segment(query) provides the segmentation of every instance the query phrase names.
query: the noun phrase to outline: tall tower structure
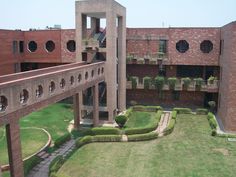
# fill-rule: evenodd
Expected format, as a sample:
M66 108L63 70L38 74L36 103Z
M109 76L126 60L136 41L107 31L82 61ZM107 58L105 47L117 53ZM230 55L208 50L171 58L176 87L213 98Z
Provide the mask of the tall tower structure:
M101 60L105 61L105 84L106 90L105 103L102 107L100 103L99 110L107 113L108 121L113 123L114 117L117 113L117 111L121 111L125 110L126 104L126 8L121 5L113 0L81 0L83 1L76 1L76 59L78 62L82 61L86 61L89 63L95 62ZM80 102L81 108L86 108L83 105L82 93L80 93ZM105 24L105 27L101 28L101 24L102 20ZM100 92L100 97L102 94Z

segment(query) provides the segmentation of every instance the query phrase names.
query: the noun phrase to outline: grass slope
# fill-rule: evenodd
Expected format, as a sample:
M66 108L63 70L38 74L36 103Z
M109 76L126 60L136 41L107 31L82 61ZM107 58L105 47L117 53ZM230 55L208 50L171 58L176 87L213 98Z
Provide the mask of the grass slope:
M192 115L178 115L176 126L173 133L165 137L152 141L129 143L95 143L89 144L76 151L74 155L65 163L58 173L60 175L66 175L72 177L95 177L99 176L108 177L118 177L122 176L129 177L177 177L175 176L182 177L235 177L236 171L235 165L236 163L236 142L227 142L227 140L223 138L218 138L210 136L210 128L206 118L206 116Z

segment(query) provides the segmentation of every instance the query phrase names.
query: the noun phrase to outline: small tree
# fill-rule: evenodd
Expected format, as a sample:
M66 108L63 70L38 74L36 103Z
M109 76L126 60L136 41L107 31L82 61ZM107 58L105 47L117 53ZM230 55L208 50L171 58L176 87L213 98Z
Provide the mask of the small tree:
M188 77L184 77L186 78L182 78L183 84L184 89L187 90L191 82L191 79Z
M214 112L216 106L216 102L214 101L209 101L208 104L210 108L210 111L213 112Z
M127 117L124 115L120 115L116 116L115 120L116 122L119 126L121 128L124 126L127 120Z
M151 84L151 77L146 76L146 77L143 78L144 84L144 89L149 89Z
M169 79L168 77L168 81L169 87L170 89L174 90L177 80L178 79L174 77L170 77Z
M161 76L157 76L154 80L154 84L156 89L160 91L163 89L165 81L164 77Z
M201 88L203 83L203 79L201 78L195 78L194 80L195 82L196 90L201 90Z
M135 77L130 77L130 80L132 85L132 89L136 89L137 87L137 81Z

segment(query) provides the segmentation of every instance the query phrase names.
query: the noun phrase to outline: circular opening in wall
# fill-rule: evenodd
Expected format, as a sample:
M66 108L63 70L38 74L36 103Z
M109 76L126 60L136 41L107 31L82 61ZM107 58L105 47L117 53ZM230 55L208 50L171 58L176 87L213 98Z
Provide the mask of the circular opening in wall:
M100 68L98 68L98 75L100 75Z
M8 102L6 97L4 96L0 96L0 112L1 112L5 111L8 105Z
M35 52L37 49L37 43L34 41L30 41L28 44L28 50L31 52Z
M45 47L48 52L52 52L55 48L55 43L54 42L50 40L51 41L48 41L46 42Z
M71 52L75 52L76 48L76 42L73 40L69 40L67 43L67 50Z
M91 77L94 77L94 70L92 70L91 73Z
M74 83L74 76L71 76L70 79L70 84L73 85Z
M40 85L39 84L36 90L36 97L38 98L42 96L43 92L43 87Z
M61 79L60 86L62 89L65 87L65 79Z
M213 47L213 43L209 40L205 40L201 42L200 46L200 50L204 53L208 53L212 51Z
M78 76L78 82L81 82L82 76L80 73Z
M29 94L27 90L25 89L24 88L20 94L20 103L23 104L27 102L29 97Z
M51 80L49 87L49 92L52 93L55 89L55 83L52 81Z
M176 48L180 53L184 53L189 49L189 45L187 41L185 40L181 40L176 43Z
M87 81L88 77L88 72L86 72L85 74L85 78Z

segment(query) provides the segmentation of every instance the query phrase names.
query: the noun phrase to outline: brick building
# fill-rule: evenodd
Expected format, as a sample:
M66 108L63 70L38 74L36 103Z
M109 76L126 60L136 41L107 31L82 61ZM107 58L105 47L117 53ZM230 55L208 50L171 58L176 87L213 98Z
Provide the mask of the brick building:
M235 87L236 67L236 22L232 22L222 27L212 28L126 28L127 78L127 92L126 96L127 104L133 103L144 104L156 104L168 107L180 106L193 107L202 107L207 106L208 101L215 101L217 104L217 112L218 116L222 121L226 130L236 131L236 109L234 103L236 100ZM28 31L12 30L0 30L0 75L4 75L18 72L76 62L76 38L74 29L58 29L36 30L32 29ZM158 75L165 78L161 89L156 87L155 80ZM99 60L104 60L104 53L101 51L95 58ZM89 56L84 56L83 60L89 59ZM186 81L187 76L191 81ZM93 33L88 30L88 34ZM174 83L174 87L169 85ZM106 41L102 42L106 45Z

